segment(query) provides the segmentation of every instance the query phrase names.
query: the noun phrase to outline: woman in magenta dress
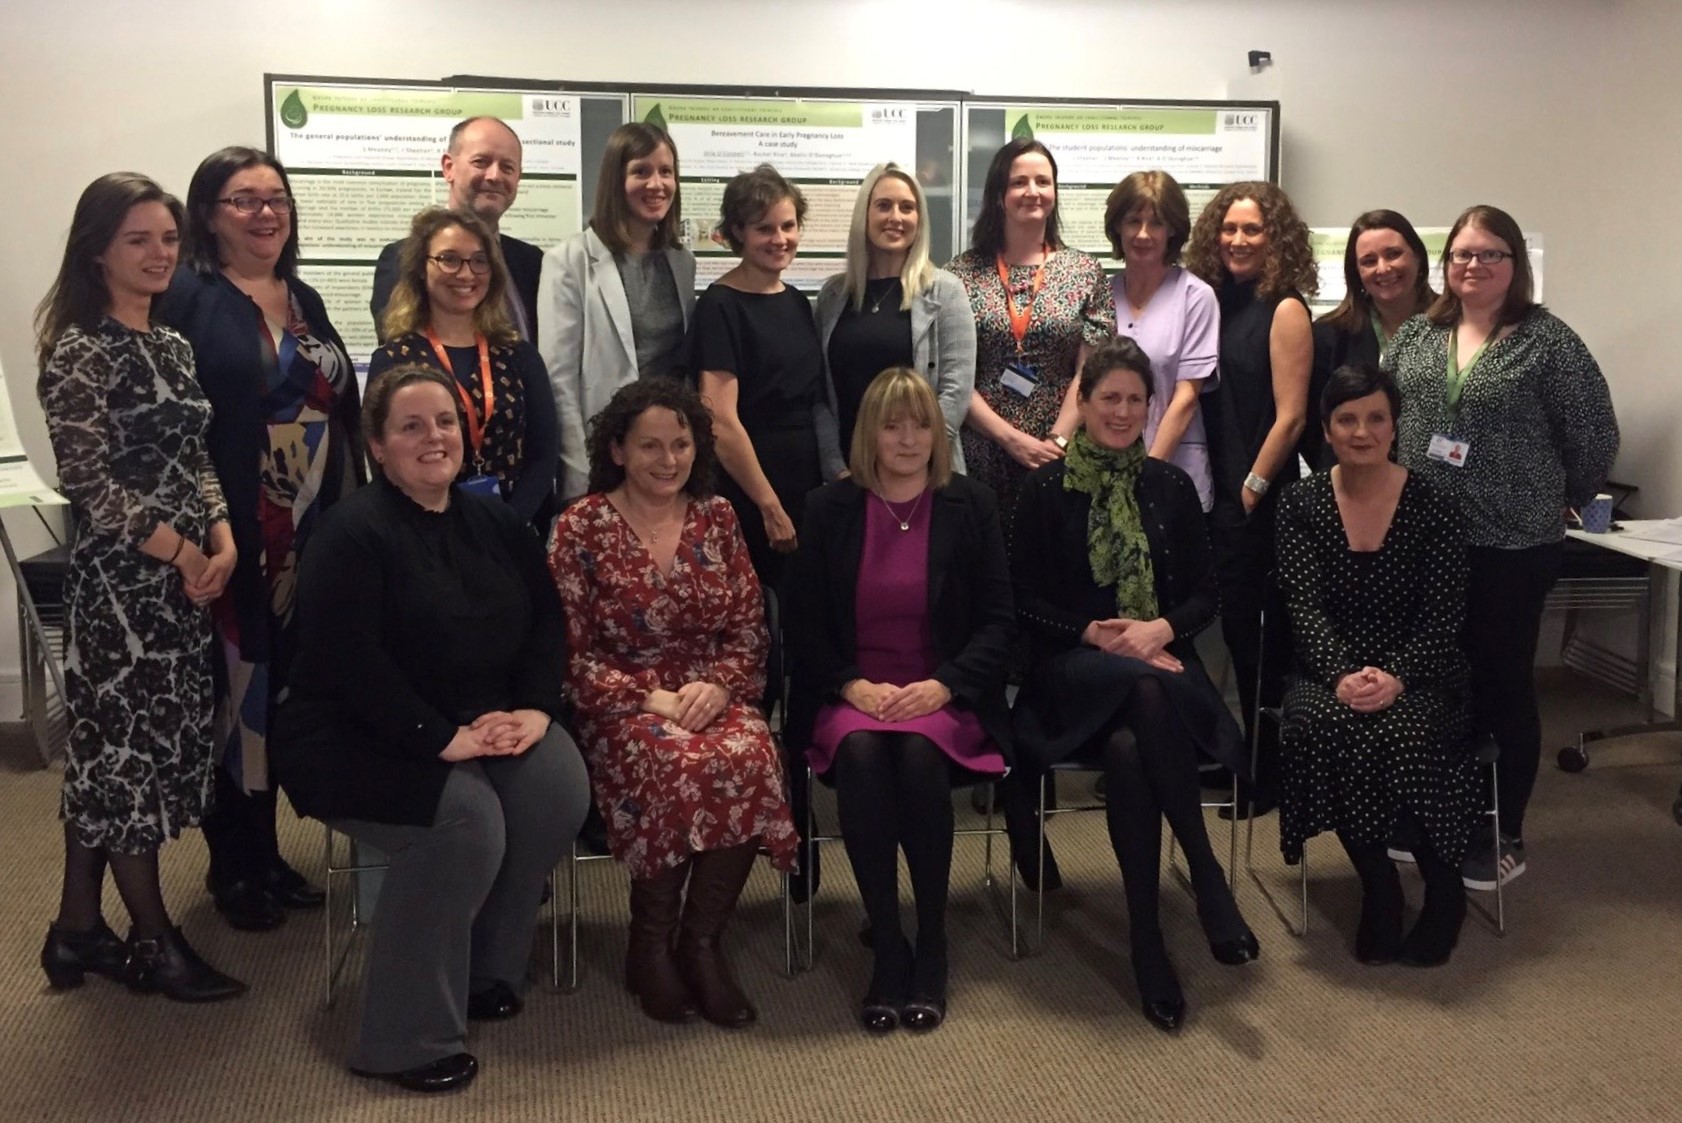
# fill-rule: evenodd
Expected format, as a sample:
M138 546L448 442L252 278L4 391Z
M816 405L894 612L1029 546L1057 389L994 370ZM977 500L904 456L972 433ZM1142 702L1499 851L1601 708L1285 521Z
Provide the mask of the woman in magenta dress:
M732 507L709 491L715 463L711 417L693 391L672 379L649 379L623 386L590 424L590 492L563 511L550 540L549 563L566 610L570 653L569 685L597 804L607 825L611 851L632 873L627 983L651 1018L683 1022L698 1012L727 1028L749 1025L757 1016L723 959L718 941L762 845L782 870L793 866L797 842L786 800L779 752L761 709L768 643L761 592Z
M789 579L787 617L794 654L795 687L789 725L790 744L807 747L812 768L836 787L843 839L870 923L876 965L859 1014L870 1032L934 1029L945 1016L947 977L945 914L953 835L952 783L1003 775L1009 758L1009 720L1003 685L1015 620L1008 563L994 495L987 487L952 473L950 444L934 392L914 370L895 367L876 376L861 400L849 456L850 475L811 496ZM915 949L900 928L896 851L905 850L916 900L917 928Z

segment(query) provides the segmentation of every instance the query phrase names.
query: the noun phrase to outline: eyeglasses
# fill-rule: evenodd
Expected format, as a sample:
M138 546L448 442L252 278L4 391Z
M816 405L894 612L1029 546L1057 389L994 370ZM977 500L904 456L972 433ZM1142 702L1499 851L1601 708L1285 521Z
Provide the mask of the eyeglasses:
M240 214L249 215L256 215L266 207L276 216L284 216L293 212L294 200L288 196L279 196L267 198L245 195L219 198L217 202L227 205Z
M1517 256L1511 252L1493 249L1486 249L1478 251L1454 250L1448 254L1449 261L1454 265L1462 267L1469 265L1475 260L1486 267L1496 266L1504 260Z
M438 255L429 256L427 260L434 262L446 274L457 275L465 264L473 275L484 275L490 271L490 260L487 253L481 252L466 258L453 252L446 252Z

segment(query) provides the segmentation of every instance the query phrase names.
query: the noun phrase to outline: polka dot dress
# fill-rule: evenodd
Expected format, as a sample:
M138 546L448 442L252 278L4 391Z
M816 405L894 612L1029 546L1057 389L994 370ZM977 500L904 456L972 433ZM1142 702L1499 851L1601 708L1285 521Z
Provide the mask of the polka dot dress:
M1350 550L1328 472L1322 472L1289 487L1281 497L1278 513L1278 579L1289 610L1296 661L1295 675L1285 697L1282 739L1281 846L1288 860L1300 857L1305 839L1335 829L1355 843L1385 843L1404 809L1414 814L1438 855L1456 865L1463 858L1476 814L1476 765L1469 755L1465 663L1460 641L1464 618L1465 550L1455 511L1443 494L1417 475L1409 475L1384 541L1377 551ZM1402 679L1406 690L1390 707L1372 714L1356 713L1334 696L1337 679L1370 664Z

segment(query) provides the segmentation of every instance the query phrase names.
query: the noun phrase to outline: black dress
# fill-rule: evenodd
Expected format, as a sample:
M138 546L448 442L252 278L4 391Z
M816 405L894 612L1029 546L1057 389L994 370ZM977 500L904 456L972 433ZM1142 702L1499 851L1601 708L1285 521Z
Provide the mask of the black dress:
M1476 765L1468 753L1466 667L1459 640L1465 613L1465 553L1458 519L1449 500L1419 475L1410 474L1380 549L1364 553L1350 550L1329 473L1319 473L1288 488L1279 503L1279 581L1288 605L1297 666L1283 701L1281 847L1288 859L1299 858L1304 840L1324 830L1337 830L1354 843L1383 844L1404 808L1419 821L1437 854L1456 867L1464 856L1475 817ZM1374 714L1359 714L1337 700L1334 686L1340 677L1370 664L1401 678L1406 690L1391 706Z
M737 412L763 472L794 527L801 526L806 495L823 483L819 457L818 410L833 423L823 386L823 354L808 298L790 285L775 293L748 293L715 282L698 299L691 326L691 371L729 372L737 378ZM771 548L759 508L727 473L719 471L718 490L735 508L756 574L767 585L779 584L785 557Z
M1090 496L1064 487L1066 465L1060 459L1031 472L1020 489L1011 552L1019 621L1032 639L1032 667L1013 710L1017 759L1030 775L1071 756L1090 754L1127 712L1135 682L1146 675L1159 680L1187 735L1203 755L1238 773L1248 773L1248 753L1240 730L1198 658L1192 639L1215 618L1217 603L1209 547L1197 487L1183 470L1164 461L1144 459L1135 492L1150 550L1159 609L1176 634L1166 649L1184 664L1179 674L1160 670L1140 660L1104 652L1080 642L1080 635L1092 620L1114 618L1117 614L1115 586L1097 586L1091 572L1087 536Z
M894 366L909 366L915 361L910 310L900 308L901 283L898 277L867 280L864 307L857 309L847 300L830 334L827 357L835 392L841 454L848 457L859 406L865 391L879 373Z

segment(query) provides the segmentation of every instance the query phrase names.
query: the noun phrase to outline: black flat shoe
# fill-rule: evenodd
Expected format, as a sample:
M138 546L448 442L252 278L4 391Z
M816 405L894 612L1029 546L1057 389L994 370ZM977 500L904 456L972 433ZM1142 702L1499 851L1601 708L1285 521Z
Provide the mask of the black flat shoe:
M52 990L70 989L83 985L85 974L90 972L118 981L124 980L123 968L127 958L127 946L102 920L93 928L84 932L73 932L51 924L39 958Z
M1173 1033L1179 1030L1183 1023L1186 1011L1186 1001L1182 998L1176 999L1142 1000L1142 1011L1147 1020L1164 1032Z
M415 1092L434 1093L454 1091L462 1089L472 1082L478 1071L478 1063L473 1055L463 1052L424 1065L394 1073L377 1073L351 1067L350 1071L358 1076L385 1081Z
M923 995L911 998L903 1008L902 1023L909 1030L916 1032L929 1032L939 1027L943 1022L946 1015L946 1001L944 996Z
M499 981L484 990L469 994L467 1006L467 1017L471 1020L487 1021L502 1020L514 1017L523 1010L523 1001L508 984Z
M326 893L305 879L298 871L282 861L265 870L258 879L258 883L266 894L277 904L284 908L303 910L319 908L325 904Z
M179 928L172 928L159 937L146 939L138 938L131 933L124 970L124 981L132 991L143 994L161 993L171 1000L188 1003L201 1003L225 1000L243 995L248 989L245 983L219 972L205 961L186 941Z
M870 984L860 1006L860 1020L865 1029L874 1034L886 1034L898 1027L904 1017L905 998L910 980L914 956L909 942L901 936L876 954Z
M207 875L206 886L212 897L215 908L229 926L241 931L261 932L273 930L285 922L286 912L257 882L243 879L228 881L218 881Z
M895 1006L867 996L860 1007L860 1022L867 1031L875 1035L885 1035L897 1028L900 1023L900 1010Z
M1210 941L1210 950L1212 955L1219 963L1229 966L1242 966L1259 959L1260 951L1259 942L1253 933L1247 932L1243 935L1230 940Z

